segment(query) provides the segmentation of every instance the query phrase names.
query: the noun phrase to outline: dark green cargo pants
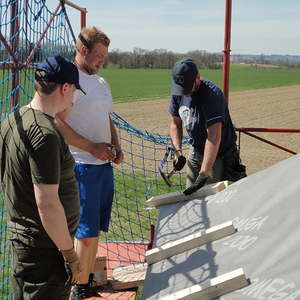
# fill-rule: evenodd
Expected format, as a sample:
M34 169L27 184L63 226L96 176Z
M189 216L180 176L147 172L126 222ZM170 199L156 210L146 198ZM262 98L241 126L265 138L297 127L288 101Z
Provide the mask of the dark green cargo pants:
M189 150L189 154L187 162L187 168L186 172L187 174L186 187L188 187L192 185L198 177L201 166L203 159L203 154L199 153L197 149L192 146L190 146ZM217 182L223 180L224 164L223 159L218 157L217 156L212 172L212 177L207 183L207 184Z
M70 287L65 287L65 283L67 279L67 275L64 266L64 261L60 252L56 249L30 247L20 242L12 241L10 243L12 252L13 268L13 275L12 279L13 291L13 300L65 300L69 299Z

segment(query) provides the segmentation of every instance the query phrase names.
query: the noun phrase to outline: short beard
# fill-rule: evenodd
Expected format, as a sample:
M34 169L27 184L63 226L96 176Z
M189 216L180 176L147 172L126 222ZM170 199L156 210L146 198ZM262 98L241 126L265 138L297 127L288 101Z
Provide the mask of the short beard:
M82 68L90 75L92 75L97 74L97 70L96 70L92 68L84 61L82 65Z

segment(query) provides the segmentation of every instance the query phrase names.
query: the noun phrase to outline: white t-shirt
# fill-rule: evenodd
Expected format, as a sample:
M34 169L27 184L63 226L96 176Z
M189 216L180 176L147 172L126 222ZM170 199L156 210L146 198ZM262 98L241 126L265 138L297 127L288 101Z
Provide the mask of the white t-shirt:
M79 81L81 86L86 93L86 96L79 90L76 91L75 102L68 115L66 121L77 133L93 142L102 142L111 143L111 133L109 116L113 109L111 90L107 82L103 78L96 75L89 75L79 70ZM107 163L107 161L103 161L94 157L89 153L78 148L70 145L70 150L76 162L90 164L102 164Z

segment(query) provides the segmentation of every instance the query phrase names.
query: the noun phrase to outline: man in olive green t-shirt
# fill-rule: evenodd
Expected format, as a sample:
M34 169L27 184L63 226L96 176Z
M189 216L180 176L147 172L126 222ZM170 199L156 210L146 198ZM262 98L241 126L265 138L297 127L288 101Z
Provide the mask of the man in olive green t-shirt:
M35 86L36 92L33 99L29 105L22 107L11 114L1 123L0 143L1 165L1 180L5 203L8 213L8 225L13 265L13 300L29 299L34 300L67 300L69 296L71 283L76 283L79 277L80 269L79 259L73 248L73 239L79 220L79 196L74 171L74 161L64 138L54 123L54 118L56 114L72 106L75 89L80 89L78 71L75 65L59 56L49 58L38 66L35 75Z

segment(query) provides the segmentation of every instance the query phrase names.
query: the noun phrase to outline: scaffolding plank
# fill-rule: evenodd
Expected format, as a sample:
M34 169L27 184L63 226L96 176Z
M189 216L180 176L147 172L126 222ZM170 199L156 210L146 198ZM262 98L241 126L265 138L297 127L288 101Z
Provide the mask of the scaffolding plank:
M112 288L115 290L128 289L136 287L143 285L145 279L147 268L147 263L139 263L141 264L136 264L128 266L123 267L119 267L113 270L113 279L111 282Z
M226 188L228 185L228 181L222 181L217 183L206 185L197 191L189 195L185 195L182 191L178 191L166 194L160 195L155 196L146 201L146 205L150 207L154 207L167 204L174 203L181 201L184 201L198 198L202 198L219 192Z
M209 242L211 242L232 234L237 231L233 225L232 221L229 221L212 227L192 234L174 241L168 242L163 245L159 247L154 248L146 252L145 258L148 264L152 264L172 256L183 252L200 246Z
M211 279L208 283L201 285L202 284L197 284L161 298L161 300L208 300L213 299L229 293L247 286L250 282L247 279L242 268L240 268Z

